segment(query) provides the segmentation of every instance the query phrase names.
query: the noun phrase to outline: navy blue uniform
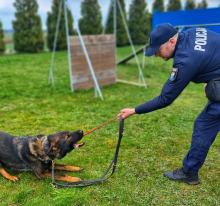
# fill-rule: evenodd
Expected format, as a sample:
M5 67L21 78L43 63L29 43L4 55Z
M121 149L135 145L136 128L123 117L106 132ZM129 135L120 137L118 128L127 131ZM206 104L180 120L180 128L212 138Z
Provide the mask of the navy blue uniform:
M173 70L170 77L165 84L159 96L150 101L136 107L135 112L139 114L146 113L165 107L171 104L191 81L197 83L207 83L211 80L220 77L220 35L204 28L196 28L188 30L179 33L175 51L174 53ZM200 114L195 121L191 147L183 162L183 168L185 172L197 173L204 162L209 149L215 138L220 130L220 103L209 102Z

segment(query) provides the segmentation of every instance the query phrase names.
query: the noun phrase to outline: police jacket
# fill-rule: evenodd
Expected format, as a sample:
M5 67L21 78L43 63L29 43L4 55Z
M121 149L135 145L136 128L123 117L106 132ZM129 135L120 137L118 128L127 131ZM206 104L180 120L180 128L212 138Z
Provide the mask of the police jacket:
M165 107L171 104L191 81L197 83L207 83L211 80L220 77L220 35L214 32L210 31L205 28L193 28L179 33L177 42L174 53L173 60L173 70L169 78L163 87L160 95L152 100L145 103L136 107L135 110L136 114L146 113Z

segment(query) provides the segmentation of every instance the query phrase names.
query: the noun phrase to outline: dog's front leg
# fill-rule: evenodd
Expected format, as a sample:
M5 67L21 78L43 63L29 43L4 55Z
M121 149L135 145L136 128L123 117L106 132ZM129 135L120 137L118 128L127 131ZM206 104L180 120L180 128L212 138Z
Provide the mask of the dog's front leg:
M14 182L17 181L18 181L18 177L10 175L4 168L0 168L0 174L5 178L9 180Z
M66 175L62 176L55 175L54 178L56 180L67 182L77 182L81 180L80 178L76 177L74 177ZM52 174L47 172L42 174L41 173L41 178L49 178L53 177L50 175Z
M59 164L55 164L54 167L55 170L60 170L64 171L77 172L82 170L82 168L75 166L67 165Z
M41 177L44 172L44 170L43 166L41 162L35 162L33 163L29 166L33 169L32 170L36 176L36 177L40 179L43 177Z

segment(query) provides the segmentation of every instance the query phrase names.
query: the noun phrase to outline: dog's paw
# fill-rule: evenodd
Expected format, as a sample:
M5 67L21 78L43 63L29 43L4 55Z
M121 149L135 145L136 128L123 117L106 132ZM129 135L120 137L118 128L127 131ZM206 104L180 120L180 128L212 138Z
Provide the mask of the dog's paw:
M19 180L20 179L16 176L13 176L11 175L6 178L9 180L15 182Z
M64 177L64 181L69 182L77 182L81 181L81 179L77 177L74 177L65 175Z
M80 168L78 170L79 172L84 170L85 169L81 167L77 167Z
M64 170L72 172L76 172L84 170L83 169L77 166L65 165L64 168Z
M73 171L78 172L83 170L83 168L75 166L74 165L72 171L75 172Z

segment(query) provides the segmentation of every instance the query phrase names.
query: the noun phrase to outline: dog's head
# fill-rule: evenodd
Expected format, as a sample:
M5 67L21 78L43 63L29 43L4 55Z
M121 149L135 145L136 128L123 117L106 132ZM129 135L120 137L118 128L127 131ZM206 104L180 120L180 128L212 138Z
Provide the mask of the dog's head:
M78 130L73 132L65 131L60 132L50 135L47 136L47 141L46 152L50 159L52 160L58 158L58 159L62 159L64 156L75 148L78 148L85 144L83 143L77 144L77 142L81 140L83 136L83 132L82 130Z

